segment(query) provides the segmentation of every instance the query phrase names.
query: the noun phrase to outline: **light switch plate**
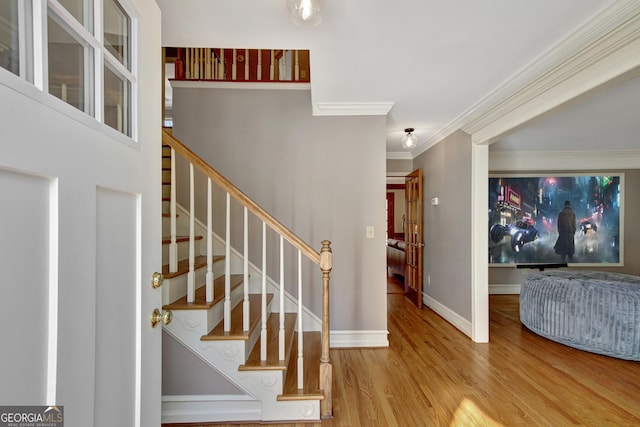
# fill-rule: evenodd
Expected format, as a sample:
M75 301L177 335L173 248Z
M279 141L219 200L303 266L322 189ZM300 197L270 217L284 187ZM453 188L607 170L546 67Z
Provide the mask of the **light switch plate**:
M374 226L367 226L366 229L366 238L369 239L375 239Z

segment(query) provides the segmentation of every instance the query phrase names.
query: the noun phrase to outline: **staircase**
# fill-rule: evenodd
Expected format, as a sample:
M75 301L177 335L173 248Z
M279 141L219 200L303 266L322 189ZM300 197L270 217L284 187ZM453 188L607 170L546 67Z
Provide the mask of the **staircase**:
M169 129L163 129L163 142L163 310L173 314L165 317L164 331L244 394L224 408L187 396L163 396L162 422L277 421L317 420L332 416L332 369L329 356L329 276L331 268L330 242L323 240L321 252L316 251L278 222L173 136ZM302 304L303 291L315 285L322 287L322 314L319 318ZM224 211L224 238L215 233L213 217ZM278 257L278 283L268 276L268 255L271 262ZM261 252L261 265L257 266L249 260L250 242ZM213 194L226 194L222 208L216 209L212 201ZM195 179L208 183L205 195L195 193ZM188 192L188 209L178 203L178 190ZM232 222L242 224L242 239L231 235ZM198 196L206 200L204 212L195 209ZM262 235L254 229L250 232L249 217L253 224L261 224ZM241 240L242 254L230 245L232 241ZM295 280L285 280L285 272L297 271ZM244 213L237 218L230 214L240 206ZM176 176L185 177L188 169L188 178L181 182ZM309 268L309 264L316 264L319 268Z

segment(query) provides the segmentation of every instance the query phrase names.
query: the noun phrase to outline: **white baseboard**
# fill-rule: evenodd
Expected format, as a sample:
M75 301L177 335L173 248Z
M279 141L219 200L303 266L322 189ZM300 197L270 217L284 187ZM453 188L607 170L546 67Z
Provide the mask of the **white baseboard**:
M472 327L471 322L465 319L450 309L428 295L423 294L423 303L466 335L470 337L472 336Z
M229 420L240 421L255 421L261 419L261 402L245 395L194 395L192 396L162 396L162 423L187 423L218 422Z
M389 347L388 330L359 330L357 331L331 331L330 336L330 348L353 348L376 347Z
M521 284L489 284L489 295L496 294L520 294Z

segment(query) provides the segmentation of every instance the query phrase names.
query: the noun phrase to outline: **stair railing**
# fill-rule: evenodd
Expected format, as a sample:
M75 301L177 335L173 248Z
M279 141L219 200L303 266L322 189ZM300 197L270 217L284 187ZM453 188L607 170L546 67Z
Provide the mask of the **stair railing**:
M255 81L259 82L276 81L309 82L308 61L308 51L304 50L274 49L269 50L257 49L236 49L188 47L177 49L177 58L174 62L174 75L176 80L227 81ZM263 80L263 60L265 74ZM301 73L301 61L304 67Z
M212 266L213 262L212 225L212 183L218 185L226 194L225 253L224 331L229 332L231 325L231 319L230 210L231 197L244 207L244 235L243 272L244 276L243 301L243 330L249 330L248 219L249 212L262 221L262 265L261 302L262 306L261 333L261 360L267 360L267 342L266 253L266 235L267 226L279 235L280 268L279 319L279 360L285 360L284 267L284 240L297 249L298 293L298 313L297 381L299 390L304 388L304 370L302 306L302 255L319 266L322 273L323 292L322 311L322 347L320 363L320 388L324 397L321 403L321 417L328 417L332 416L332 368L329 353L329 289L332 264L330 243L327 239L322 242L322 250L318 252L274 218L212 167L173 136L168 128L163 130L163 143L171 147L171 174L170 213L171 221L170 272L177 272L176 217L176 198L175 155L179 155L189 162L189 214L190 218L189 235L189 269L187 285L187 302L193 302L195 298L195 281L194 220L195 216L194 201L194 167L207 177L207 254L206 299L208 303L214 299Z

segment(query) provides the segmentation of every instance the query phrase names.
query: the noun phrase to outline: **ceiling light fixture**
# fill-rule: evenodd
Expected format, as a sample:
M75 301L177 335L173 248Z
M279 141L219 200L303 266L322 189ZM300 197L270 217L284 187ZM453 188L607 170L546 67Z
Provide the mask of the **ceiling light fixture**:
M413 133L415 129L413 128L406 128L405 130L406 134L402 137L401 142L402 148L406 149L410 149L414 148L417 144L417 138Z
M291 20L298 25L302 26L311 27L318 25L321 22L322 18L321 14L324 8L324 0L287 0L287 5Z

